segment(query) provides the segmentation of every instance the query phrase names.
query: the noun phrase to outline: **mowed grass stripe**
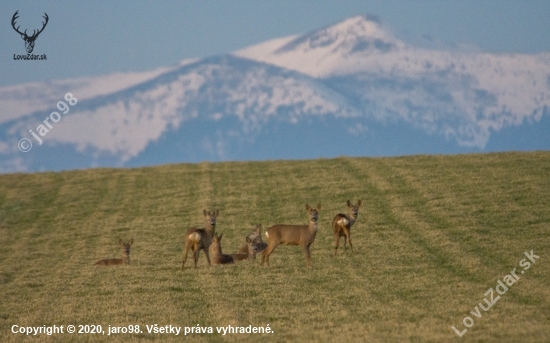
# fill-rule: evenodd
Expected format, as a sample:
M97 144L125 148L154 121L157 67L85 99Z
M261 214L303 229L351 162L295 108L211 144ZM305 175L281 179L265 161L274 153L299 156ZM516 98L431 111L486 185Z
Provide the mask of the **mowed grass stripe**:
M390 166L383 159L376 165L384 179L378 182L385 183L385 187L392 188L392 196L388 198L392 215L397 221L402 232L410 237L411 241L420 246L425 251L425 257L429 258L429 262L442 270L447 270L455 276L473 281L479 281L479 274L470 271L484 264L477 256L465 255L459 240L454 240L447 236L446 232L449 228L443 220L433 215L428 218L424 215L425 211L424 206L425 200L415 189L411 187L409 182L399 175L398 165L394 164Z
M425 207L419 213L434 229L447 236L454 242L460 244L460 252L467 252L472 255L476 255L481 262L475 268L492 268L510 261L504 255L492 253L499 250L488 244L497 243L489 238L495 235L501 235L498 244L503 245L512 245L516 237L505 235L506 231L518 229L510 226L509 216L515 218L520 211L529 211L529 209L518 205L510 195L495 197L494 188L500 184L506 184L506 180L510 180L505 169L489 170L486 166L483 171L471 168L477 164L475 160L467 162L463 159L454 168L446 171L447 178L432 183L418 175L410 172L410 162L405 165L400 165L396 172L412 190L410 191L420 194L422 198L417 207ZM502 214L491 218L489 225L475 221L473 213L487 211L486 207L493 207L492 213L504 212ZM476 190L474 194L452 189L456 184L461 184L465 189ZM496 180L494 176L481 181L479 176L482 172L491 175L500 176L504 180ZM489 160L500 155L488 155L485 164L489 164ZM441 211L441 203L445 203L445 211ZM450 216L454 220L446 220ZM472 173L469 169L474 169L474 173ZM497 193L502 194L502 189ZM414 205L409 203L409 207Z
M454 199L459 199L464 203L470 203L473 197L480 207L495 207L489 212L497 215L489 221L494 224L481 230L474 223L465 228L466 232L462 236L454 235L464 248L462 254L477 255L482 263L471 268L484 278L472 286L480 290L476 293L482 294L489 286L494 286L495 280L508 273L513 267L517 267L518 262L522 255L517 253L522 251L520 247L503 251L502 247L514 247L522 239L522 234L513 235L514 230L509 229L510 224L506 220L515 205L514 201L521 200L522 195L515 192L507 193L509 189L504 181L513 179L506 175L508 169L486 171L493 177L475 185L468 185L469 179L480 181L479 174L469 175L468 170L477 165L483 160L483 164L491 169L496 164L502 164L497 161L505 156L499 154L495 155L488 155L486 159L481 156L476 156L472 159L467 160L465 156L459 158L463 159L460 164L455 166L451 173L456 179L438 183L435 188L441 189L448 185L455 186L459 184L471 192L463 192L452 197ZM492 237L503 237L497 241L489 240L492 244L487 247L487 237L479 237L479 231ZM427 211L420 211L426 219L433 216L433 212ZM461 217L467 220L471 213L464 212ZM516 296L509 301L523 301ZM498 216L498 209L502 210L504 215ZM457 169L466 166L464 170L457 172ZM456 282L459 286L464 287L464 283ZM533 180L529 180L529 184L536 184ZM401 168L402 171L411 170L408 168ZM419 189L425 190L429 187L419 187ZM458 294L456 286L453 295ZM533 171L525 171L524 175L528 174ZM501 178L501 180L495 180L495 176ZM412 166L410 158L407 163ZM525 207L522 211L529 211ZM441 220L434 220L435 224ZM531 243L531 247L538 246ZM410 203L409 207L413 207ZM494 243L498 242L498 246Z
M421 261L441 271L449 267L452 275L468 272L464 266L460 272L451 267L447 257L441 250L453 242L446 239L442 242L432 242L433 238L427 237L425 232L431 226L419 218L417 212L410 210L417 207L407 206L405 202L414 203L420 202L417 195L403 188L405 187L396 176L396 171L393 165L385 165L385 159L376 159L360 164L361 160L350 160L352 166L358 174L363 170L369 170L369 175L372 182L369 193L375 197L376 207L371 212L382 214L381 219L386 220L373 223L374 229L381 226L384 231L389 231L392 245L402 241L399 247L397 264L401 263L407 265L416 264ZM415 260L410 259L413 252L415 256Z
M410 336L420 341L424 341L423 334L417 323L421 322L431 327L440 327L437 338L445 334L444 318L427 316L426 313L438 313L438 300L441 277L434 274L442 272L426 257L425 246L417 241L419 239L402 227L409 225L393 213L395 190L383 179L394 171L378 167L383 160L375 159L351 159L348 165L355 175L364 175L363 179L368 188L366 206L360 214L360 218L367 220L369 239L361 244L368 253L368 270L369 277L365 287L371 295L377 299L379 304L378 310L386 310L368 318L375 321L379 333L373 339L399 340L399 337ZM359 242L362 231L354 226L355 242Z
M59 257L55 255L58 250L59 240L54 238L56 212L54 207L48 206L57 202L63 184L58 175L51 173L32 176L28 184L19 184L19 180L3 186L19 185L18 191L5 189L7 196L6 204L8 208L16 204L17 211L20 215L20 221L9 223L9 239L13 244L1 244L6 247L7 256L3 263L2 273L13 277L12 281L15 287L14 294L22 289L32 293L36 296L36 301L27 305L35 319L42 319L43 309L48 307L52 300L44 290L46 282L40 278L53 275L62 277L54 279L64 279L65 273L55 268L48 268L56 264ZM23 177L16 174L15 178ZM13 247L10 252L9 247Z

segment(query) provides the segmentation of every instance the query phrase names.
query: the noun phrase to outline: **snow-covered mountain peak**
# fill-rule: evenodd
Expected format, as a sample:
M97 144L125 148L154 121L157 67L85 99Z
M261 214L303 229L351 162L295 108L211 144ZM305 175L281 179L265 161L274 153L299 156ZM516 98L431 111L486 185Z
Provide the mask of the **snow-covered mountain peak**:
M396 40L389 33L382 28L380 22L368 16L355 16L334 25L308 33L286 44L275 51L274 54L277 55L292 51L296 52L300 51L307 52L318 50L327 53L333 53L348 54L357 52L372 48L383 50L390 50Z
M405 44L397 39L388 31L382 25L376 17L368 15L361 15L349 18L330 26L301 35L276 39L243 49L233 53L239 56L280 66L286 68L296 70L314 77L326 77L341 73L352 72L367 58L374 57L404 48ZM353 66L352 70L347 70L348 66Z

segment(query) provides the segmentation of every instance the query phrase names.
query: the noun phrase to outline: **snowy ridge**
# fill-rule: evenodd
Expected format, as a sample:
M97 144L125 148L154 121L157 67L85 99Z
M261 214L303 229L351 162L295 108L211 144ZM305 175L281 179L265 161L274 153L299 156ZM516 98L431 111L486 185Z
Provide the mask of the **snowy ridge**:
M348 77L361 84L355 95L366 103L377 103L374 116L404 120L429 132L436 132L467 146L483 148L489 139L490 131L498 131L506 126L519 125L528 120L539 121L545 108L550 106L550 52L535 55L515 54L494 54L478 52L442 51L417 48L398 40L385 30L377 19L367 16L357 16L320 30L300 36L288 37L236 51L236 55L294 70L315 77L328 80ZM381 80L392 81L392 86L369 87L368 84L375 84ZM450 120L458 125L447 125ZM404 92L395 93L396 87Z
M3 113L0 117L0 124L4 122L24 116L37 111L45 111L60 100L60 96L68 92L72 92L79 98L83 100L113 93L126 88L142 83L159 75L170 71L180 66L194 62L196 59L184 60L177 66L159 68L150 71L136 72L116 73L94 77L88 77L60 80L54 80L46 82L36 82L4 87L0 88L0 104L2 104Z

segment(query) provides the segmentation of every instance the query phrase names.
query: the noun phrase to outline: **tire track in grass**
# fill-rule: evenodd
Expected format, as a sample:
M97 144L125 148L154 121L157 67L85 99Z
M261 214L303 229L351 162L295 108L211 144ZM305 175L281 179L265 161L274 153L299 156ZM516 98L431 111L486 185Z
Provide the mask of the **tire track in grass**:
M499 278L509 267L518 266L516 260L523 250L518 247L519 254L505 255L510 250L506 247L512 247L518 244L516 236L512 239L499 236L498 240L500 249L489 249L484 247L478 237L468 241L463 234L454 230L453 225L444 215L437 213L437 209L432 206L433 192L420 184L418 180L418 168L410 169L411 158L407 159L407 164L395 163L399 160L386 160L384 165L387 172L391 168L394 182L399 184L404 193L411 194L410 198L414 199L409 207L415 206L421 210L415 211L416 220L426 223L425 229L421 231L425 237L431 241L438 242L438 246L450 247L449 251L458 259L462 260L465 252L476 262L470 264L472 269L478 269L475 274L480 276L481 284L486 285L486 276L495 275ZM465 196L449 190L444 186L463 184L465 175L457 172L457 163L467 163L462 160L471 156L449 156L444 159L445 182L440 181L444 176L438 178L439 183L437 187L438 194L442 194L446 198L452 198L456 202L463 202ZM474 158L474 162L468 163L468 168L485 169L485 162ZM433 169L427 172L424 177L434 178ZM482 191L474 185L467 184L466 188ZM501 197L498 192L491 195L494 201ZM498 185L488 185L489 188L496 188ZM438 159L438 157L421 157L423 158ZM387 163L394 163L393 169ZM499 171L498 176L504 173ZM467 231L467 235L473 234ZM454 243L450 246L448 242Z
M477 288L484 292L487 288L487 283L483 273L472 270L473 266L481 266L485 269L480 258L468 254L464 254L461 243L452 240L439 228L434 226L432 220L426 220L421 205L423 201L396 172L393 159L381 159L371 166L376 170L374 184L388 191L385 200L385 211L400 233L424 253L415 256L404 252L418 264L416 271L410 270L400 276L407 282L393 292L405 305L411 314L411 324L417 319L429 327L415 327L413 331L420 337L424 337L425 333L429 332L428 336L439 337L446 337L445 331L448 325L448 317L456 314L456 308L464 305L461 301L468 289ZM420 274L421 284L410 281L417 278Z
M449 238L442 229L444 227L434 227L434 222L423 219L424 213L421 209L421 204L425 203L419 194L412 189L397 173L396 168L388 165L389 160L380 160L381 163L376 165L379 171L378 175L385 175L385 179L379 181L393 188L396 195L389 199L392 215L400 224L400 229L410 235L413 241L423 248L432 258L432 262L446 270L452 274L473 281L478 282L482 280L478 273L474 273L470 272L472 266L483 266L483 261L479 258L475 256L464 257L461 243ZM438 221L444 223L444 219L439 216ZM411 205L407 205L407 201L412 201ZM455 252L450 255L449 252Z
M3 310L12 322L36 321L42 309L41 304L44 298L48 298L49 293L47 267L43 262L52 260L52 256L45 251L44 246L51 250L51 224L56 213L49 205L57 199L62 181L57 173L44 173L42 174L34 174L14 175L18 181L4 185L7 205L18 204L18 211L8 211L6 224L10 227L17 227L17 230L9 229L10 240L14 242L5 248L10 250L0 266L1 273L7 276L7 282L1 287L0 296L3 300ZM30 292L37 302L32 301L27 297L22 301L14 303L9 299L21 299L21 295L26 293ZM9 328L2 332L8 332Z
M388 199L392 209L391 213L402 231L410 235L413 242L420 246L432 256L431 260L440 266L435 270L438 274L441 268L452 274L450 279L443 279L434 286L433 293L441 294L443 298L449 298L449 294L455 294L455 303L464 297L460 294L470 288L480 289L480 295L492 286L495 279L491 276L489 282L486 275L495 275L500 278L516 265L517 261L510 263L509 259L501 259L498 254L487 262L487 254L480 254L477 249L468 252L465 259L464 243L445 230L447 220L442 216L432 212L426 207L426 195L414 188L406 178L397 170L397 166L391 165L398 161L383 159L375 168L379 170L378 176L384 175L386 179L378 184L385 185L389 190L392 185L397 196ZM441 304L436 306L439 318L446 316L454 317L456 313L456 308L444 308ZM515 302L525 304L533 297L528 293L514 293ZM446 327L448 322L438 323L438 327ZM457 277L467 284L452 281ZM444 251L451 253L447 257ZM495 264L502 268L495 269ZM458 307L465 306L459 302ZM473 284L468 287L467 283ZM460 182L457 178L455 182ZM422 207L427 209L422 211ZM542 287L537 289L546 289Z
M69 175L69 181L64 184L58 200L52 204L52 208L58 212L54 225L53 240L57 241L59 250L54 254L58 256L50 284L51 293L58 296L45 298L41 307L45 310L39 315L41 319L70 316L75 321L87 322L89 317L88 311L75 310L82 306L80 295L90 289L98 291L103 283L106 271L93 266L94 261L106 258L120 258L119 238L126 240L130 238L119 237L120 219L124 214L129 197L126 193L135 174L133 170L124 172L111 169L94 172L89 171L77 172ZM67 206L74 207L74 211L66 212L58 210ZM107 304L113 302L103 300L99 304ZM102 313L108 313L110 309L104 308ZM115 293L107 297L117 297ZM55 312L51 312L51 308L57 308Z
M185 240L185 233L189 227L205 228L205 223L203 213L204 210L209 211L219 209L219 202L214 199L215 189L213 181L213 175L215 172L215 165L206 161L192 167L196 176L193 178L198 185L197 190L187 202L193 210L191 220L182 225L180 263L174 281L176 285L170 287L172 302L176 304L181 301L185 302L184 309L196 309L192 312L186 312L180 315L182 321L181 326L196 326L197 323L203 326L210 326L210 318L214 317L212 300L217 298L213 296L208 296L212 281L205 270L210 267L207 262L204 252L200 251L197 269L194 268L193 255L190 249L184 271L181 270L181 262L183 259ZM218 225L223 219L224 214L221 209L217 221L216 233L218 230ZM189 303L196 304L190 306Z
M214 186L212 182L212 164L207 162L203 162L195 166L197 169L192 172L195 176L186 182L197 183L196 190L190 192L190 196L183 206L187 205L192 209L188 212L191 213L190 218L185 219L181 226L182 227L180 239L181 243L181 262L184 256L185 236L187 229L192 227L201 228L205 228L205 221L203 213L206 209L207 212L218 209L217 203L213 200L214 190ZM194 264L191 250L189 250L184 272L190 268L194 269ZM197 267L208 265L203 251L200 251ZM223 218L223 211L220 211L217 222Z
M428 233L436 232L459 244L463 253L476 256L480 262L473 267L483 280L474 286L485 291L514 268L518 268L519 259L524 258L523 252L534 249L536 255L546 256L543 242L525 244L524 238L531 235L527 232L510 233L506 235L500 235L499 224L489 225L489 229L477 230L476 227L480 224L475 214L464 225L468 230L464 233L455 229L451 221L437 213L441 209L433 206L432 198L434 194L445 199L451 198L454 203L452 209L466 216L468 208L474 205L481 208L489 208L484 215L491 217L496 215L495 222L502 221L505 226L507 222L507 211L518 211L516 222L528 221L529 215L520 212L513 200L522 199L521 191L516 192L515 188L529 187L538 182L533 170L547 162L539 158L525 161L517 165L512 165L513 159L500 160L503 154L493 154L486 156L449 156L444 158L445 164L437 168L446 173L445 180L439 179L437 184L432 187L427 187L424 180L410 169L408 164L400 165L393 170L415 194L422 198L422 207L426 209L419 213L426 222L430 223L431 229ZM506 302L500 306L499 314L512 307L520 306L524 308L537 303L533 294L537 294L541 300L550 294L547 290L547 283L538 278L530 277L520 280L527 285L520 287L514 287L510 295L505 296ZM507 315L508 326L524 327L526 320ZM499 239L483 240L485 230L493 231L491 236ZM522 175L523 181L516 180L513 184L509 184L514 175ZM432 169L424 177L432 177L436 171ZM490 179L482 173L495 176ZM534 197L544 192L544 186L539 194L533 194ZM533 156L533 154L526 154L521 157ZM471 238L467 240L465 235Z
M216 331L215 326L245 326L249 324L256 325L257 323L250 317L253 313L249 298L243 299L240 294L250 294L255 298L256 292L254 285L258 282L253 275L246 273L242 274L244 269L255 266L248 265L246 260L237 264L225 266L215 265L210 266L206 265L200 266L197 272L201 275L196 278L204 308L196 314L200 317L200 326L212 326ZM242 171L247 168L247 163L243 164L234 162L212 165L211 176L209 181L212 186L211 202L220 210L220 214L216 230L217 234L224 233L222 244L223 252L227 254L239 248L232 249L228 239L236 230L240 230L239 235L244 236L242 221L243 209L238 207L246 202L235 193L235 188L242 184L243 180L235 179L235 170ZM248 184L257 184L261 174L257 175L255 179L249 175L243 186L248 188ZM231 341L239 341L239 336L229 336L224 339ZM227 291L234 292L234 296L223 296ZM220 337L216 333L211 337ZM261 168L255 172L262 172ZM247 233L251 228L246 228Z
M410 335L412 332L422 336L426 333L418 328L418 321L433 321L430 315L417 306L420 302L424 306L433 307L432 302L424 290L426 286L430 286L433 281L425 282L425 275L417 275L414 270L425 268L426 261L420 261L420 251L421 247L417 244L410 244L410 237L401 234L398 226L402 224L392 214L388 199L392 191L388 184L384 184L379 181L379 171L372 166L380 163L380 159L347 159L342 165L343 169L349 170L349 174L361 181L364 194L363 205L359 212L360 218L358 224L367 228L360 231L355 225L354 244L355 253L345 259L360 260L342 264L355 281L349 285L361 283L366 291L372 298L374 304L370 308L375 314L372 318L377 322L373 325L378 328L370 334L374 337L384 337L384 341L391 337L404 337L400 334ZM411 257L419 259L415 265L411 265ZM397 328L388 323L399 323Z
M479 239L467 239L466 235L473 235L477 236L474 228L469 229L466 233L459 232L456 224L463 228L467 228L472 225L477 225L469 222L475 219L475 215L471 218L462 217L466 222L461 225L459 219L457 224L452 222L436 212L443 211L433 206L433 199L445 199L454 203L452 207L456 208L460 207L460 203L465 201L464 197L469 194L461 194L451 189L445 188L446 185L451 185L464 184L466 175L457 173L456 168L456 164L451 168L444 169L446 182L438 182L435 197L432 190L428 190L419 183L418 179L405 170L401 167L397 166L393 169L395 175L399 177L399 182L406 191L413 194L418 199L417 204L423 211L417 211L418 216L424 221L429 224L425 232L440 236L441 240L446 236L446 240L454 242L459 245L459 249L460 253L466 252L477 257L476 266L486 268L490 266L506 265L509 261L497 250L492 250L484 248ZM499 242L505 241L509 243L513 242L503 237L499 237ZM428 172L427 176L433 178L432 174ZM476 165L472 167L482 167L484 166ZM452 157L446 159L447 163ZM472 188L476 186L471 185Z
M434 244L416 228L425 228L429 225L422 221L415 212L411 209L400 199L402 195L393 183L386 179L392 175L392 169L384 166L385 159L373 159L365 160L351 159L348 164L348 168L354 170L353 174L361 176L368 181L364 183L368 193L376 199L376 204L371 204L381 217L381 223L376 223L370 231L383 239L385 234L390 236L384 245L378 244L377 248L383 254L388 254L380 257L384 263L376 266L378 274L374 274L371 292L382 301L395 309L399 309L409 316L413 322L418 316L434 321L442 320L438 316L424 309L431 308L438 314L439 309L436 294L443 294L446 288L451 289L455 286L452 282L452 278L459 274L471 281L479 283L482 277L471 273L467 267L460 262L456 263L452 258L446 256L440 244L454 244L445 240ZM378 232L380 224L386 230L398 230L394 233ZM424 292L427 286L432 292ZM402 306L411 302L414 306ZM434 276L440 273L442 277ZM386 289L393 289L389 293ZM378 243L372 243L373 247Z

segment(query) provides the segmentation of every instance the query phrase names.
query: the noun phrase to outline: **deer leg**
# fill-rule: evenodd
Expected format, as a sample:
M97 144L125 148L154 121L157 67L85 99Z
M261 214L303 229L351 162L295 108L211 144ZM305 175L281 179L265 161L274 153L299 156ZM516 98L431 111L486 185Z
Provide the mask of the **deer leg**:
M265 250L262 252L262 256L260 264L261 265L263 266L266 255L267 250Z
M197 250L194 250L193 254L194 260L194 264L196 270L197 266L199 255L200 250L199 249L195 249Z
M334 256L337 256L337 251L339 247L339 245L340 237L339 232L335 232L334 236L335 242L335 249Z
M209 265L210 267L211 265L211 261L209 255L209 249L206 249L205 247L204 252L206 256L207 261Z
M182 270L184 269L184 265L185 265L187 259L188 253L189 248L187 244L186 243L184 250L184 256L182 266Z
M269 266L269 254L271 253L269 247L265 250L262 252L262 256L261 263L260 263L263 267L264 263L264 259L267 263L268 268Z
M347 249L347 242L349 238L349 229L345 228L342 231L342 235L344 238L344 251L348 250Z
M269 257L270 255L277 246L278 245L272 244L274 245L268 245L268 247L262 253L262 258L261 265L265 264L264 263L264 259L266 261L268 268L269 266Z
M344 229L344 234L342 235L344 238L344 253L347 249L347 237L346 232Z
M307 267L311 267L311 261L309 248L310 244L306 244L308 245L303 245L302 248L305 254L306 262Z
M353 253L353 249L350 233L349 229L346 233L347 233L347 239L349 242L350 248Z

